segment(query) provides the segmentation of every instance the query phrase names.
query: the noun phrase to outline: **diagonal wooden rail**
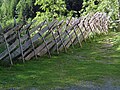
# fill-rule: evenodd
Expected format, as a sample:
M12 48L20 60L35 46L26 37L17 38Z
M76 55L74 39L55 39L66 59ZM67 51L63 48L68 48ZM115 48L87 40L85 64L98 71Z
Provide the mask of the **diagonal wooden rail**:
M36 58L44 55L48 53L48 54L51 58L51 53L56 51L58 55L60 51L64 49L65 52L67 52L67 47L68 49L71 45L74 49L74 45L78 43L80 46L81 48L82 46L82 41L86 41L86 38L89 37L90 34L94 34L98 33L98 34L102 33L106 33L108 32L108 28L109 22L107 15L104 13L96 12L98 13L96 13L92 15L86 15L85 17L81 17L77 19L73 18L68 19L70 20L64 21L65 20L59 21L53 18L53 21L49 22L46 21L46 20L34 27L32 26L35 21L32 22L25 25L21 24L15 25L14 27L5 29L6 32L1 32L0 35L0 44L3 43L6 45L6 49L0 53L0 61L9 64L13 65L16 62L20 60L21 60L24 62L27 60L29 60L34 57L36 57ZM2 31L1 29L0 31Z

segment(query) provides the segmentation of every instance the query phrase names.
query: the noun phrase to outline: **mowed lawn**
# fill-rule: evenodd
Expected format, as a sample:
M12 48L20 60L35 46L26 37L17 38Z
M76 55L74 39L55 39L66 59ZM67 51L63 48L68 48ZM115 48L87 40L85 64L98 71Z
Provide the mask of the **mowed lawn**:
M87 40L87 42L82 42L83 47L81 48L77 45L73 48L69 48L67 53L62 52L58 55L52 55L52 58L49 58L47 55L43 57L36 60L34 59L30 61L28 61L24 64L17 64L11 67L0 67L0 90L4 89L15 88L24 89L28 87L36 87L42 90L46 90L53 89L59 87L63 87L71 85L76 85L84 81L89 81L94 82L98 84L104 84L104 80L113 78L112 79L120 81L120 32L109 32L109 34L107 35L96 36L93 38ZM120 82L116 84L120 85Z

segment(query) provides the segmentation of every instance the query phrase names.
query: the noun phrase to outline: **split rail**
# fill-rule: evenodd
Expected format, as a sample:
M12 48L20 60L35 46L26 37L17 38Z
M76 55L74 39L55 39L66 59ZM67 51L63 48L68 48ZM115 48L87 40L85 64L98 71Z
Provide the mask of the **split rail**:
M104 13L97 12L97 13L89 15L75 19L76 18L71 18L65 21L63 20L59 21L55 19L52 20L54 21L48 22L46 20L34 27L32 26L35 22L35 21L25 24L27 25L21 24L15 25L14 27L10 26L5 29L0 31L6 31L1 33L0 34L0 44L2 44L6 45L6 49L1 52L0 55L0 61L9 64L13 65L15 63L20 60L24 63L26 60L30 60L32 58L37 58L47 54L51 57L51 53L55 51L58 55L62 49L63 50L66 52L67 52L67 50L70 46L74 47L74 45L78 43L80 46L81 48L82 46L82 41L86 41L86 37L87 38L91 35L89 34L93 34L93 35L97 33L99 34L108 32L108 28L109 22L107 15Z

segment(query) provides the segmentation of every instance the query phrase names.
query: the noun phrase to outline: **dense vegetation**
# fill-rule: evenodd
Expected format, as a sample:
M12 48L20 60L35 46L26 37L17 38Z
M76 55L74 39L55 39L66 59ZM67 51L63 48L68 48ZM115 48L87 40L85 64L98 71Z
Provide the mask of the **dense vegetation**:
M112 18L113 19L117 19L118 17L118 0L0 0L0 24L4 27L10 23L13 22L13 18L16 18L17 20L17 22L19 22L23 20L25 18L29 21L31 21L33 19L38 19L36 20L41 21L45 19L51 20L53 17L57 17L59 19L72 16L78 16L78 17L82 15L87 14L89 12L93 12L100 11L108 13Z

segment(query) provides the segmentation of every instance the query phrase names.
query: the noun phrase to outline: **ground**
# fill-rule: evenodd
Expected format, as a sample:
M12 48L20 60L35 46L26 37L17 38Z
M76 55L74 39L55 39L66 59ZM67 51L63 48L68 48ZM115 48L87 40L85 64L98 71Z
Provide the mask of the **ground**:
M75 89L77 87L80 88L86 84L84 83L93 83L95 85L105 85L107 80L107 82L112 82L113 87L114 86L120 86L120 32L110 32L106 35L95 36L94 38L89 39L85 42L82 43L83 47L82 48L77 45L76 44L74 48L69 48L67 53L62 52L57 56L58 55L53 55L51 59L47 56L45 56L36 60L34 59L30 61L28 61L24 64L17 64L11 67L0 67L0 88L1 90L6 89L10 89L14 88L22 90L24 89L31 90L37 90L33 88L35 88L42 90L48 90L52 89L65 90L62 88L66 88L66 90L78 90L80 89ZM75 88L73 89L69 89L71 88Z

